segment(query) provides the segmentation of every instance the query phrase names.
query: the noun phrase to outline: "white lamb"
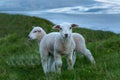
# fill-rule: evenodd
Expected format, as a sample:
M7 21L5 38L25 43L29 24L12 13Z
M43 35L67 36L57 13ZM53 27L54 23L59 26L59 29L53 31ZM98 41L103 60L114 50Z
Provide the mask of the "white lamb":
M95 61L89 50L86 48L85 41L82 35L81 35L77 33L72 33L73 38L76 44L76 46L75 51L76 51L86 56L91 62L91 63L95 64ZM42 38L46 33L41 27L34 27L30 33L29 32L29 37L32 39L37 39L37 40L39 44ZM54 61L54 57L53 56L49 56L48 63L48 71L55 71L54 66L52 68L52 65ZM51 38L55 38L54 34L55 35L59 32L54 32L53 34L52 32ZM75 62L76 57L74 53L73 59L74 57L73 62ZM51 40L52 41L50 42L50 40L49 40L47 41L45 42L48 42L49 41L50 43L53 43L55 41ZM50 54L54 54L52 52L54 51L49 51Z
M62 23L64 24L57 25L52 28L54 29L58 29L61 31L56 33L55 32L51 33L48 34L43 37L40 43L40 51L41 59L43 68L45 75L48 71L49 72L48 67L47 60L48 62L49 56L53 55L52 56L54 57L54 61L53 65L55 63L56 70L59 74L61 72L62 62L61 57L62 55L66 55L67 59L68 67L68 69L73 69L74 64L73 61L73 55L75 48L75 43L72 36L72 28L74 27L78 27L74 24ZM54 54L51 54L52 52Z

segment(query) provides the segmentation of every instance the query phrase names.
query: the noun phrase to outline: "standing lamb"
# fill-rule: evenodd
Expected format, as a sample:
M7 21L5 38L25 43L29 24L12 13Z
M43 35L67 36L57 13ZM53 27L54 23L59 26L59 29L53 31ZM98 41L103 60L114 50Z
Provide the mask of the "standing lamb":
M62 62L61 57L62 55L66 55L67 59L68 67L68 69L73 69L74 64L72 59L75 48L75 43L72 36L72 29L73 27L77 27L78 26L74 24L62 23L64 24L57 25L52 28L54 29L58 29L60 30L59 34L57 31L55 34L55 32L48 34L44 36L40 43L40 52L42 64L44 72L45 73L49 72L48 71L48 66L47 62L48 63L47 61L50 54L51 56L51 53L54 58L54 62L56 69L56 70L59 74L61 72Z

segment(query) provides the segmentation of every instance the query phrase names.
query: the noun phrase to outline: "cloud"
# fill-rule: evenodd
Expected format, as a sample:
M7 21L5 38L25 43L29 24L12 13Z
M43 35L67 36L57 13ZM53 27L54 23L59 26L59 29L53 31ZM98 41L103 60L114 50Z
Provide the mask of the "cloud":
M101 2L108 2L108 0L96 0L94 1Z
M120 5L120 0L113 0L115 1L111 0L95 0L93 1L102 2L107 4L116 5Z
M55 13L60 13L73 14L103 14L104 12L108 13L107 10L110 9L108 8L112 6L108 5L98 5L97 3L97 5L85 7L81 6L69 7L58 8L46 10L41 12ZM111 13L110 10L109 13Z

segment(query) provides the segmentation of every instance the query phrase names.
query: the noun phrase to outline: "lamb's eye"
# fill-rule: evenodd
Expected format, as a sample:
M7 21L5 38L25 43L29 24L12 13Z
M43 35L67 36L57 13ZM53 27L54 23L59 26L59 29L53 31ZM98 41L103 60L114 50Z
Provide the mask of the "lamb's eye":
M69 28L72 29L72 27Z
M34 33L38 32L36 31L32 32Z

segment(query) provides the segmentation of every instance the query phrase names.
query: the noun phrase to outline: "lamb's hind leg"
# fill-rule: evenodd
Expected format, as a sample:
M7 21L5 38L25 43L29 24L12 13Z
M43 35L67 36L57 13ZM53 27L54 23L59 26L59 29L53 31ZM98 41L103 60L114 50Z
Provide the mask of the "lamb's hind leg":
M76 45L76 51L83 55L89 59L91 63L95 64L95 62L94 58L91 53L86 47L85 40L80 39L79 41L75 41L78 43L76 43L77 47Z
M83 47L80 51L81 53L89 59L91 63L95 64L95 62L94 58L89 50L85 47Z

